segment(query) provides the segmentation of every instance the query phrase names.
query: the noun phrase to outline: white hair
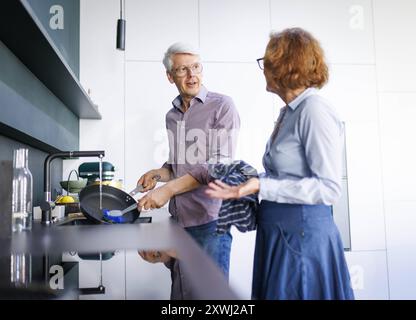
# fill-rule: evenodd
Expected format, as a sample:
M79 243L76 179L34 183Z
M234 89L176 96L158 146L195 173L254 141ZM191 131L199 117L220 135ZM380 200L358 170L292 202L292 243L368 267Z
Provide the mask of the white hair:
M189 54L194 55L199 57L199 52L191 45L187 43L180 42L176 42L169 47L166 52L163 59L163 63L165 67L168 72L172 70L173 64L172 57L174 54L178 54L180 53L185 54Z

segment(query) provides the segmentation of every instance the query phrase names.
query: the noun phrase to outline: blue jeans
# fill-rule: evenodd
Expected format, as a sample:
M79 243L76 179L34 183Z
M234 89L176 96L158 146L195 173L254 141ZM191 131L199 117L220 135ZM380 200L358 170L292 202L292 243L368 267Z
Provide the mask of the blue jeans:
M229 273L230 257L230 253L232 241L232 236L229 231L223 234L217 233L216 228L217 221L213 221L203 225L185 228L188 233L200 246L213 260L222 271L228 280Z

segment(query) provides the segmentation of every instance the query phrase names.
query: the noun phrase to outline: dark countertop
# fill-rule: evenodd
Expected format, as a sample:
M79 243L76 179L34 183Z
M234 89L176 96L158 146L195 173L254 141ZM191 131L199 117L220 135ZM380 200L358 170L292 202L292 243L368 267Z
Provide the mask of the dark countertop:
M38 223L34 223L33 228L30 232L25 232L13 235L11 239L1 239L0 252L0 257L9 257L13 253L29 253L35 256L47 255L73 251L84 253L102 252L125 249L142 250L175 250L179 258L183 263L183 267L194 287L196 299L237 299L236 295L231 291L221 272L185 231L170 218L166 209L158 209L141 215L142 217L151 216L153 221L149 223L106 225L74 225L45 227Z
M39 222L35 222L31 231L14 234L11 239L9 247L2 246L0 249L0 254L20 253L43 254L59 253L71 251L75 251L83 253L111 251L121 249L172 249L172 245L174 246L183 242L183 237L188 238L187 234L173 221L169 217L165 209L161 209L152 211L152 223L147 223L100 225L54 225L47 227L43 226Z

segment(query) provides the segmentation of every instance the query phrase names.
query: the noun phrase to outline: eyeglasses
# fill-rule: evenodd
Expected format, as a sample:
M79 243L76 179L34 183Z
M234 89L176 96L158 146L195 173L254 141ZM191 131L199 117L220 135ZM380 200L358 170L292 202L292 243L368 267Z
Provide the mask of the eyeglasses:
M188 71L191 72L193 73L191 74L199 74L202 72L203 68L201 63L194 63L193 65L187 66L184 65L177 68L173 70L173 73L178 77L183 77L187 75Z
M265 57L256 59L257 62L260 69L263 70L264 70L264 58Z

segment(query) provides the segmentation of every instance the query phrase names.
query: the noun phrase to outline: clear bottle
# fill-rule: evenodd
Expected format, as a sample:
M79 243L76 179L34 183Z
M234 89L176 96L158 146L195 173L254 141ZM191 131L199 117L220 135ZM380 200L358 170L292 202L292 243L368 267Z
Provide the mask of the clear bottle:
M16 287L28 287L32 280L32 256L29 254L21 253L11 254L11 267L10 271L11 276L10 280L12 284Z
M29 230L32 228L33 210L33 178L28 166L28 149L21 148L14 150L13 177L12 211L12 232L20 232L24 230Z

